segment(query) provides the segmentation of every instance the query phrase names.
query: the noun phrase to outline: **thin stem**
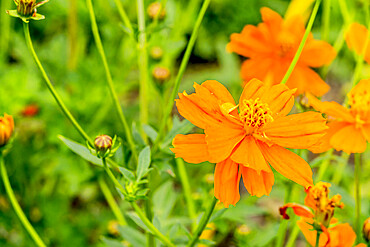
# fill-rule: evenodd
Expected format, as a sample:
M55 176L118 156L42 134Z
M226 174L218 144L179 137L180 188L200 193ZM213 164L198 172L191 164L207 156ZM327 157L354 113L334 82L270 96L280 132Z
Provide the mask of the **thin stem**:
M283 219L279 226L278 233L277 241L276 242L276 246L280 247L284 246L284 241L286 236L288 225L288 221ZM292 194L293 190L293 184L291 183L287 183L289 184L286 184L285 192L285 196L284 203L288 203L291 199Z
M188 63L190 58L191 53L198 35L199 29L206 11L209 5L211 0L204 0L203 4L199 13L193 30L183 58L180 67L179 71L176 77L172 91L167 103L164 105L166 106L160 128L155 144L158 145L162 138L167 124L167 121L171 113L174 104L174 100L178 91L179 87Z
M301 42L293 59L284 77L281 82L283 84L285 84L288 80L296 65L299 59L311 30L317 13L321 2L321 0L316 0L315 4L313 9L305 32Z
M319 247L320 233L320 231L317 231L316 238L316 240L315 247Z
M34 49L30 35L29 28L29 24L23 22L23 27L27 46L33 58L43 77L46 85L58 105L64 114L70 121L74 127L85 140L88 141L91 146L95 146L92 140L82 128L78 123L66 106L52 84L43 67ZM112 165L116 167L118 167L117 163L110 159L107 161Z
M113 213L117 219L120 225L127 225L126 221L122 213L113 196L102 176L99 176L98 181L101 189L105 198Z
M102 158L102 162L105 170L111 180L115 185L121 192L124 192L125 190L123 187L118 181L111 171L107 164L106 159L107 158Z
M330 22L330 18L331 10L330 12L331 4L331 0L324 0L323 5L323 21L322 36L322 40L326 40L326 42L329 38Z
M290 234L289 238L287 242L286 247L293 247L295 245L295 241L300 231L300 230L297 224L294 224L293 228Z
M70 121L83 138L86 140L93 146L93 143L89 136L86 133L81 127L73 116L67 108L52 84L49 79L36 53L33 46L29 31L29 24L23 22L23 27L26 41L28 48L36 63L36 64L40 71L45 81L46 85L57 103L62 111L65 115Z
M138 215L139 217L143 222L155 236L157 236L159 240L160 240L166 245L171 247L175 247L175 245L165 236L151 223L145 215L145 214L141 209L136 203L137 202L131 202L131 204L134 209Z
M139 43L138 48L139 54L138 58L138 62L140 74L140 86L139 97L140 113L140 117L141 125L148 123L148 69L148 59L146 43L146 36L145 17L145 13L143 0L137 0L137 6L138 24L139 32L138 41ZM145 136L144 132L142 136Z
M194 233L192 238L188 244L187 247L193 247L197 242L202 233L206 226L209 221L215 207L215 206L218 201L214 196L213 199L203 216L200 221L197 228Z
M33 227L30 223L25 215L16 199L10 183L2 154L0 152L0 154L1 176L3 181L6 192L7 193L11 203L19 219L29 234L36 244L37 246L42 247L46 247L46 246Z
M133 37L134 31L131 23L122 5L121 0L114 0L118 10L120 16L125 26L129 29L130 33L130 36Z
M350 155L344 152L342 152L342 154L340 158L338 166L335 173L334 174L332 180L332 184L334 184L339 185L341 181L342 177L348 163L348 158L349 160Z
M195 208L194 201L192 197L191 189L187 172L185 166L184 162L182 159L178 158L176 161L178 169L179 177L184 191L185 199L187 203L187 207L189 216L192 221L192 229L194 232L196 225L196 221L195 223L196 217L196 213Z
M331 149L323 156L326 157L321 163L321 164L318 170L318 173L316 181L317 182L321 181L323 178L330 163L333 152L333 149Z
M104 50L97 25L94 11L93 6L91 0L86 0L90 16L92 30L98 51L101 57L105 71L106 76L110 93L116 110L126 135L127 141L129 145L135 161L137 161L138 157L136 149L131 132L121 107L119 101L117 94L114 87L113 81L109 67Z
M357 239L357 243L359 240L361 235L361 193L360 189L361 179L361 154L357 153L355 155L354 153L355 165L355 193L356 209L355 226L355 230L358 237Z
M345 24L348 25L352 22L352 18L350 14L349 13L346 2L345 0L338 0L339 5L341 13L343 17Z

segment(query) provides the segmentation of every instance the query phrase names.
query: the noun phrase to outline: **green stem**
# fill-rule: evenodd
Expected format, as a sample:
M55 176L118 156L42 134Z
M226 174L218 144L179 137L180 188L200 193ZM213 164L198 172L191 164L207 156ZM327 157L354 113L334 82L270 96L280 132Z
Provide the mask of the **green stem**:
M42 247L46 247L46 246L35 230L30 223L25 215L16 199L10 183L9 180L6 168L4 163L4 159L1 153L0 154L1 175L5 188L6 192L8 195L11 203L19 219L36 244L37 246Z
M29 31L29 24L23 22L23 27L26 41L28 48L36 63L36 64L40 71L45 81L46 85L57 103L62 111L65 115L70 121L83 138L86 140L93 146L93 142L77 122L70 112L67 108L52 84L49 79L36 53L33 46Z
M280 247L284 246L284 241L286 236L288 225L288 221L283 219L280 221L282 221L279 226L278 233L277 241L276 242L276 246ZM286 190L284 202L287 203L291 200L291 198L293 190L293 185L292 183L288 183L287 185L286 183Z
M122 213L113 196L102 176L99 176L98 181L101 189L105 198L113 213L117 219L120 225L127 225L126 221Z
M136 203L137 202L131 202L131 204L134 209L138 215L139 217L143 222L155 236L157 236L159 240L160 240L166 245L170 247L175 247L175 245L165 236L151 223L145 215L145 214L141 209Z
M317 231L316 238L316 240L315 247L319 247L320 233L320 231Z
M195 231L192 238L188 244L187 247L193 247L197 242L202 233L206 226L209 221L214 209L216 204L218 201L219 200L214 197L208 208L201 219L196 230Z
M196 213L195 208L194 201L192 197L191 189L188 176L187 173L184 162L182 159L178 158L176 161L178 169L179 177L183 187L186 203L187 201L187 207L189 216L192 221L192 229L194 232L196 225Z
M351 15L349 13L346 2L345 0L338 0L339 5L341 13L343 17L344 21L346 25L349 25L352 21Z
M129 29L130 33L130 37L134 38L133 37L134 31L131 23L122 5L121 0L114 0L118 10L120 16L125 26Z
M105 170L111 180L119 190L123 193L126 190L123 187L118 181L111 171L107 164L106 159L107 158L102 158L102 162Z
M293 247L295 245L295 241L300 231L300 230L297 224L294 224L293 228L290 234L289 238L287 242L286 247Z
M166 106L160 128L155 144L158 145L162 138L167 124L167 121L171 113L174 104L174 100L178 91L180 84L190 58L191 53L198 35L199 29L206 11L209 5L211 0L204 0L203 4L199 13L193 30L183 58L181 63L180 68L175 80L174 84L173 89L167 103L164 105Z
M357 153L355 155L354 153L355 165L355 174L354 172L355 178L355 192L356 210L355 225L355 229L357 236L356 240L358 243L361 235L361 231L362 226L361 221L361 194L360 190L361 178L361 154Z
M332 184L340 185L341 180L344 172L348 163L348 158L349 160L350 155L344 152L342 152L341 158L335 173L334 174L332 180Z
M322 40L328 41L329 37L330 23L330 16L331 0L324 0L323 5L323 21L322 36Z
M109 67L104 50L97 25L94 11L93 6L91 0L86 0L90 16L92 30L98 51L101 57L105 71L106 76L110 93L116 110L126 135L127 141L129 145L134 158L137 163L138 157L136 149L131 132L126 119L121 108L117 94L115 90L113 81Z
M333 148L324 155L326 157L321 163L320 167L319 168L317 177L316 182L318 182L322 180L330 163L333 152Z
M137 4L138 26L139 30L138 41L139 43L138 48L139 54L138 58L138 62L140 74L140 86L139 97L140 113L140 117L141 125L148 124L148 59L146 43L146 36L145 17L145 13L143 0L137 0ZM146 134L142 133L145 137L146 139Z
M320 5L321 1L322 0L316 0L315 4L313 9L305 32L301 42L293 59L284 77L281 82L283 84L285 84L288 80L296 65L299 59L305 45L307 39L311 31L314 21Z

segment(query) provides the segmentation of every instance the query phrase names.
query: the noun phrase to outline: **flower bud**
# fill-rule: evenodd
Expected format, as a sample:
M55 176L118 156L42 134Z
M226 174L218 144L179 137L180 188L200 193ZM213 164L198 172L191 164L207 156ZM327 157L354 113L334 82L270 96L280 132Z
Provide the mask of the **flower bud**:
M28 23L30 18L31 19L36 20L41 20L46 18L43 15L37 14L37 8L44 4L48 2L50 0L45 0L38 3L37 4L37 0L14 0L15 4L16 4L17 8L16 10L7 10L7 14L11 15L9 16L17 17L21 19L25 22Z
M164 18L166 14L165 10L161 4L162 3L156 2L154 2L150 4L147 9L147 12L150 18L153 19L157 18L158 15L158 19L162 19ZM160 14L159 12L160 10Z
M170 76L170 72L168 68L164 67L163 67L158 66L153 69L152 74L155 80L162 83L166 81Z
M158 60L162 58L163 52L162 48L158 46L153 46L155 47L152 47L150 51L150 55L153 59Z
M8 142L13 132L14 128L14 121L12 116L8 115L5 112L4 117L0 117L0 147L5 146Z
M38 114L39 112L39 106L35 104L29 104L31 105L27 105L21 112L22 116L27 117L32 117Z
M95 148L99 151L105 152L112 147L112 138L110 136L106 135L99 135L101 136L97 136L94 141Z
M366 220L365 221L363 227L363 233L364 239L368 242L366 243L370 243L370 217Z

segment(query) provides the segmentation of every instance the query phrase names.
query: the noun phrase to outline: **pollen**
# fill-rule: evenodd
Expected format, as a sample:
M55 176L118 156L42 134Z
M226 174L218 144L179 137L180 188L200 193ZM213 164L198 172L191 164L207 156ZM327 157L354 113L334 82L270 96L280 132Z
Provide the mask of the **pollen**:
M349 94L349 102L348 102L351 107L351 113L356 116L356 119L361 122L370 118L370 92L366 90L365 90L358 92Z
M246 100L246 99L242 101L243 107L240 109L242 109L239 114L241 120L244 124L246 128L259 128L263 126L267 123L273 121L272 114L272 112L269 107L267 103L262 103L258 97L257 99L253 100L252 99Z

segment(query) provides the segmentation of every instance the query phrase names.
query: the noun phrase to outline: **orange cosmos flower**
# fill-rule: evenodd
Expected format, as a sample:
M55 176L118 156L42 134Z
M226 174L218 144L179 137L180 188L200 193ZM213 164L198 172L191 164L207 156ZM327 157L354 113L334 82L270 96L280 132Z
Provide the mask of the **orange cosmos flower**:
M328 115L329 120L327 134L322 138L318 144L310 148L311 151L318 153L326 151L332 147L339 151L341 150L347 153L363 153L366 149L367 141L370 141L370 79L362 80L348 93L348 104L350 105L350 109L347 108L335 102L322 102L316 98L309 94L307 96L310 104L317 110Z
M189 95L185 92L180 94L176 102L179 113L195 125L204 130L205 134L178 135L174 138L172 151L179 157L190 163L199 163L207 161L216 163L214 181L214 195L227 207L231 204L235 205L240 198L239 191L239 182L242 176L245 187L251 195L261 196L270 194L274 180L274 176L268 163L284 176L306 187L312 185L312 172L310 167L300 156L282 147L303 149L315 144L322 136L326 128L325 121L319 113L309 112L287 116L294 104L294 96L295 90L291 90L285 85L281 84L269 87L257 79L253 79L245 85L244 89L237 105L227 89L217 81L207 81L200 85L195 83L195 93Z
M286 212L288 208L292 208L296 215L302 217L297 223L308 242L313 246L315 246L317 234L317 230L322 231L323 234L320 235L319 244L320 247L351 247L355 243L356 235L349 224L338 224L334 226L330 226L330 225L338 222L333 216L335 207L343 208L344 204L340 202L341 198L341 195L336 195L329 199L329 191L330 183L320 182L306 190L305 206L294 203L289 203L280 208L280 213L284 219L290 219Z
M14 128L14 121L12 116L8 115L5 113L3 117L0 117L0 147L1 147L8 143L9 140L13 132Z
M241 33L235 33L231 35L231 40L226 49L248 58L243 64L241 70L241 76L243 80L248 81L253 78L259 79L270 85L280 83L289 67L298 48L305 31L304 23L301 16L296 15L288 18L285 20L277 13L268 8L264 7L261 12L263 22L257 26L249 25L245 26ZM315 68L330 64L336 55L334 48L324 41L316 40L310 34L296 66L287 82L288 88L297 88L296 95L309 92L317 96L325 94L330 88L311 67Z
M346 37L346 42L349 49L354 50L358 55L362 54L363 49L366 41L366 39L368 36L368 31L366 27L365 26L358 23L352 23L349 28ZM364 56L364 60L368 63L370 63L370 46L368 45L365 52Z

